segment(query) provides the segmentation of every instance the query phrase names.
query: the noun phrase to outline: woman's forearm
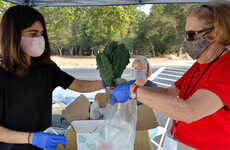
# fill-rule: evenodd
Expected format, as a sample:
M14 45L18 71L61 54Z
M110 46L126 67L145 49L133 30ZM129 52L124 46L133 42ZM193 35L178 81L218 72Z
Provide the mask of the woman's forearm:
M175 96L170 96L172 95L166 94L168 90L164 91L160 91L155 88L149 87L139 87L137 91L137 100L145 104L150 107L154 110L159 112L171 118L172 119L180 121L189 122L190 118L192 118L193 117L189 105L184 101L180 99Z
M144 86L142 87L147 87L150 91L154 92L168 95L168 89L167 88L157 87L150 87Z
M97 91L103 89L102 85L102 81L95 81L81 80L77 80L77 79L70 85L69 89L79 92L92 92Z
M30 134L30 137L28 142L29 132L21 132L8 129L2 126L0 126L0 141L5 143L20 144L32 144L32 141L33 133Z

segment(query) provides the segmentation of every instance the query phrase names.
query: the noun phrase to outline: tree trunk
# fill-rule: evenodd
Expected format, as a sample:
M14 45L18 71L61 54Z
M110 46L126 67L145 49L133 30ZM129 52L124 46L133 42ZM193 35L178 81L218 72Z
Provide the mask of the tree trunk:
M70 50L69 48L69 52L72 57L73 55L73 45Z
M151 42L152 52L151 50L152 54L152 57L155 57L156 55L155 51L155 47Z
M59 56L62 56L62 49L64 48L58 48L59 54Z

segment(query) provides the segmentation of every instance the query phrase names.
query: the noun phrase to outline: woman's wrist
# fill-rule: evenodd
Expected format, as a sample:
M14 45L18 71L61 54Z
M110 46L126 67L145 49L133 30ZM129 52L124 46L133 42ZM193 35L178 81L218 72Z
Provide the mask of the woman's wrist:
M129 90L129 95L131 98L131 94L136 85L130 85Z
M28 135L27 139L28 137L28 144L32 144L32 141L34 134L35 133L29 132Z
M138 85L131 85L129 90L130 94L129 93L130 97L134 100L137 100L137 91L139 87Z

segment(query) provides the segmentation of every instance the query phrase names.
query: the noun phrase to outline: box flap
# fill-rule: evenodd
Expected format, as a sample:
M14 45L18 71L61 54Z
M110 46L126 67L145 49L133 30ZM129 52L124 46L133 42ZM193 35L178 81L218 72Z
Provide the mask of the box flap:
M88 120L89 118L90 103L87 98L83 95L80 95L80 96L65 108L62 112L62 114L66 120L70 123L74 120Z
M106 107L106 94L104 93L99 93L95 95L95 99L98 103L100 108L102 108Z
M104 125L104 120L78 120L80 121L76 120L74 122L73 120L71 124L77 133L95 133L100 131L100 130Z

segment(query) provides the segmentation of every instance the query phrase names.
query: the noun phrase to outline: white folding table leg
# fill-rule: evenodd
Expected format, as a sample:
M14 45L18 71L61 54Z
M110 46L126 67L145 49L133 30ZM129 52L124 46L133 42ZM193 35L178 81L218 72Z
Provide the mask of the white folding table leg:
M170 120L170 118L168 118L165 125L165 132L163 133L161 138L160 141L159 145L157 150L161 150L162 148L162 144L165 136L167 132L167 128L169 124Z

